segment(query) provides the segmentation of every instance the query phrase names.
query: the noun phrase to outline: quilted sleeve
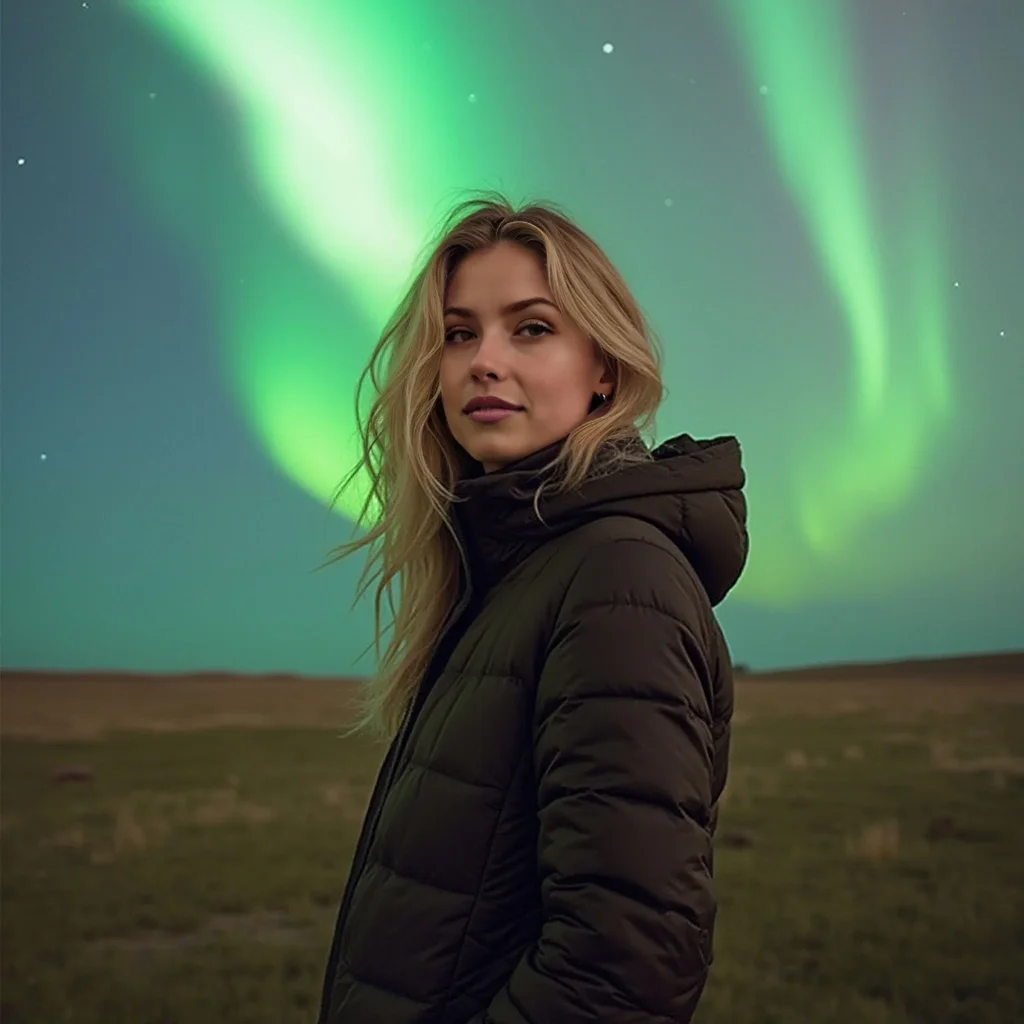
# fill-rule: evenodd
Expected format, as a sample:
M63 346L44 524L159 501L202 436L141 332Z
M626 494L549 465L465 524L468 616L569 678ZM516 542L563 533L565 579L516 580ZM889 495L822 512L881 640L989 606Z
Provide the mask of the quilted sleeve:
M600 1021L612 1024L684 1024L692 1018L707 979L716 906L711 880L709 823L712 783L712 748L709 671L711 632L693 577L671 552L641 540L616 540L591 553L570 586L547 655L538 690L534 738L540 833L538 855L543 911L542 931L485 1012L474 1019L479 1024L534 1024Z

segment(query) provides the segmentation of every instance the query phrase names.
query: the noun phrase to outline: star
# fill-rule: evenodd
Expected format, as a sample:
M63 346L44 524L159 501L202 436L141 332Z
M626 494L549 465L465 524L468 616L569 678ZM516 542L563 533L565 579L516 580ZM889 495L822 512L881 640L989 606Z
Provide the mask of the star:
M26 162L25 158L19 158L17 162L19 166L23 166Z
M611 54L614 50L613 44L609 43L605 43L602 48L605 54Z
M45 453L41 453L40 458L41 461L46 461L47 459L47 454Z

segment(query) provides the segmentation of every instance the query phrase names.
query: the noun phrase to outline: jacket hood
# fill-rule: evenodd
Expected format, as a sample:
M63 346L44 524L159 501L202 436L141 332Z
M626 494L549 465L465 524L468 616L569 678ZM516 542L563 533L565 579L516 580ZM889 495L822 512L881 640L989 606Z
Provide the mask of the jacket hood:
M603 475L592 475L573 491L542 493L539 518L534 507L534 496L562 441L492 473L466 479L457 484L453 523L467 554L474 585L485 591L544 543L593 520L609 516L631 516L655 526L678 547L698 575L713 606L718 604L735 585L745 565L748 549L745 500L742 491L745 481L739 442L730 436L698 441L684 433L653 450L645 461L630 463ZM632 443L647 450L639 439Z

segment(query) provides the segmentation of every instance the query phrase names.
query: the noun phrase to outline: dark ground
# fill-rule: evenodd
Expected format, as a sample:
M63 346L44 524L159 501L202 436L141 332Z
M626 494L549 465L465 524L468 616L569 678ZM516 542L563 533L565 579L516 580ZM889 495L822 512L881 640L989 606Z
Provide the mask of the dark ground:
M312 1024L334 913L382 747L336 737L352 699L352 683L294 679L46 677L7 674L2 680L2 1022ZM699 1017L702 1024L1020 1024L1024 1011L1024 656L740 678L731 780L724 803L716 863L721 905L713 973Z

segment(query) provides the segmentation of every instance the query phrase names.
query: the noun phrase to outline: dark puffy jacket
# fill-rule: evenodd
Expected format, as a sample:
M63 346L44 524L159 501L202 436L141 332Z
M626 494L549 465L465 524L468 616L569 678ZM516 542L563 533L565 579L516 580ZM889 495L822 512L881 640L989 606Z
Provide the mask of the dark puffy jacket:
M539 520L532 505L539 472L558 449L548 449L500 471L461 482L455 519L464 572L462 594L377 780L340 909L324 985L320 1024L642 1024L690 1022L711 965L716 902L712 881L712 839L727 769L733 693L730 656L712 610L739 578L747 553L743 469L735 438L696 441L684 435L656 449L653 460L588 480L576 491L541 498Z

